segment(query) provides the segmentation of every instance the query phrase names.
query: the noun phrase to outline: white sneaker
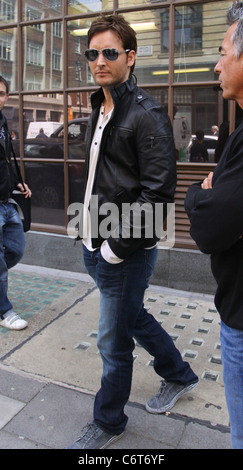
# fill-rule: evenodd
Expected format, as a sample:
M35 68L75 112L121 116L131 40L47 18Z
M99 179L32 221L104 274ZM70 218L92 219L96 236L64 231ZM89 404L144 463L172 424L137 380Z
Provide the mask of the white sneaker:
M19 317L16 313L13 312L5 318L0 322L0 326L2 326L9 329L16 330L21 330L27 327L28 325L28 323L24 320Z

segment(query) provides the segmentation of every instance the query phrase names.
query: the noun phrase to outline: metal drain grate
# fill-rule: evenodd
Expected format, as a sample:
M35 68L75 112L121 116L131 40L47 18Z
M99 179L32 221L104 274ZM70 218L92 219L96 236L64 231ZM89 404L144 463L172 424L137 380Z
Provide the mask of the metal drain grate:
M182 313L180 316L180 318L186 319L190 320L188 319L191 319L192 315L187 313Z
M211 363L216 364L220 364L220 365L222 364L221 357L217 356L218 357L214 356L210 359L210 361Z
M219 376L219 374L213 371L204 371L203 375L202 373L202 378L206 379L207 380L216 382L218 380Z
M158 313L162 315L166 315L166 316L170 315L171 311L172 310L170 310L163 309L158 312Z
M197 351L189 350L185 350L184 352L183 350L182 356L189 359L194 359L198 356L198 352Z
M197 338L193 338L192 340L191 338L190 344L192 344L196 346L203 346L204 342L202 339Z
M175 329L179 329L183 330L185 327L185 325L178 323L177 322L174 326Z
M74 347L74 349L87 350L91 345L90 343L82 342L78 344Z

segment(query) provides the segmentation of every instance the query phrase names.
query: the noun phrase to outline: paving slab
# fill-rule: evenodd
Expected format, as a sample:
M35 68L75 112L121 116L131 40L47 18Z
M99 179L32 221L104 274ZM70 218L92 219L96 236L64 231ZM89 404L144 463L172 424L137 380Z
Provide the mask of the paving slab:
M23 448L64 448L77 437L80 430L92 417L93 401L100 384L102 366L96 343L99 312L99 292L89 277L75 273L21 265L10 272L9 292L16 311L24 318L28 319L28 329L17 332L0 328L0 394L14 405L19 404L20 408L13 412L0 431L0 448L5 448L7 437L11 434L13 447L23 444ZM171 336L184 359L189 362L199 377L199 385L180 399L171 411L164 415L150 415L144 409L145 402L159 390L160 379L153 370L153 358L136 343L134 351L134 368L132 388L129 403L126 408L129 419L127 430L123 439L113 444L114 449L137 448L141 445L145 448L230 448L228 415L225 401L219 338L219 316L215 308L212 296L177 291L151 285L145 296L145 305Z
M92 417L92 412L94 396L66 387L47 382L37 395L8 422L0 432L0 448L31 449L66 449L78 436L81 430ZM144 453L146 449L162 449L166 450L181 449L230 449L230 436L225 428L214 428L204 423L194 422L190 419L174 414L164 415L152 415L147 413L141 405L128 402L125 411L129 419L124 437L111 445L110 449L116 450L133 449L141 449ZM0 377L2 372L0 368Z
M9 433L5 431L1 431L0 434L0 449L4 449L6 450L10 449L19 450L19 449L26 450L48 449L47 447L40 444L31 440L26 439L24 436L17 436L13 434Z
M5 423L9 422L26 404L3 395L0 395L0 407L1 411L0 416L0 429L2 428L7 424Z

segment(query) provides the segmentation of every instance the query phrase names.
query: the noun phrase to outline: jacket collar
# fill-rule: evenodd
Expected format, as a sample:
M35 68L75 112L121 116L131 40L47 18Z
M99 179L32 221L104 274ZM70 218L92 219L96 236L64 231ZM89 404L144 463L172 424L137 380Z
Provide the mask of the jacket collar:
M121 83L113 87L110 87L109 90L111 94L113 100L115 104L120 101L123 96L127 93L131 93L135 87L136 83L136 81L135 77L131 74L127 81ZM100 106L104 99L104 95L102 87L100 89L91 96L91 100L92 108L96 108Z

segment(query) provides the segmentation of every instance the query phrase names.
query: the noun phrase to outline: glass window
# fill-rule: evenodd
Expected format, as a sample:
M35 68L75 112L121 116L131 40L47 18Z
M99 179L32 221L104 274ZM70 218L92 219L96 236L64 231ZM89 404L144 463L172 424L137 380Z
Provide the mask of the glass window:
M24 74L24 90L58 89L62 88L63 84L63 44L62 23L60 22L55 23L39 24L32 27L23 27L25 48L24 55L25 59Z
M168 112L168 89L166 88L159 88L147 87L143 87L147 93L148 93L160 104L165 107Z
M201 81L206 81L217 80L218 76L214 72L214 67L218 60L218 50L223 38L223 33L227 30L226 19L226 11L232 2L220 2L196 4L190 4L176 7L174 18L174 82ZM168 23L163 12L161 16L162 26L162 47L165 48L169 39Z
M17 21L17 19L18 5L17 0L1 0L0 3L0 22L3 23L12 23L16 21Z
M6 79L9 84L10 91L16 91L18 88L18 71L17 64L18 66L17 53L17 28L10 28L8 29L4 29L0 30L0 74Z
M87 33L93 19L81 19L79 20L69 21L67 24L68 46L69 53L67 58L68 64L68 87L78 87L82 86L91 85L94 83L90 78L89 67L86 59L84 53L87 48Z
M26 21L38 20L44 17L44 12L39 9L34 7L36 6L28 5L26 9L26 13L25 18ZM40 24L37 24L29 26L32 27L36 29L41 29L41 25Z
M85 156L85 140L88 120L91 112L90 97L91 92L85 92L77 92L69 93L68 98L69 107L68 108L68 123L67 127L68 145L68 158L74 160L79 160L84 162ZM64 128L62 133L65 133Z
M139 5L143 5L148 4L148 5L155 4L159 2L158 0L140 0L137 2ZM131 2L128 0L119 0L118 3L119 3L119 7L129 7L131 6ZM169 0L161 0L163 1L163 3L171 1Z
M39 134L40 128L44 128L44 133L49 137L58 128L63 124L64 118L63 95L58 93L59 94L46 94L24 95L23 107L24 111L24 138L33 139ZM56 152L43 155L46 158L63 158L63 149L56 149ZM31 158L31 155L25 155ZM36 155L37 149L34 154ZM40 159L41 155L39 155Z
M83 202L84 196L84 178L85 174L84 167L84 162L71 162L73 163L69 163L68 167L69 187L69 204L77 202Z
M162 50L161 43L161 15L164 14L169 18L169 10L166 8L161 10L133 12L125 14L124 16L131 26L136 31L137 39L137 51L135 73L139 84L158 83L168 83L168 70L169 48L169 44L166 50Z
M90 95L92 92L81 91L79 92L75 92L69 93L68 98L68 120L70 121L74 119L81 118L85 118L89 117L91 112Z
M68 123L68 129L67 133L68 137L68 158L77 160L83 160L84 162L85 156L85 139L87 126L88 118L78 118L75 120L73 120Z
M19 138L19 99L18 95L10 95L6 104L4 107L4 114L7 118L9 131L11 135L13 140L14 140Z
M42 161L25 161L24 165L25 173L25 180L32 191L32 202L31 206L32 216L32 222L35 223L64 226L65 222L64 199L64 164L60 162L53 163Z
M215 162L215 150L218 138L217 135L213 135L212 126L216 126L219 128L222 118L219 114L219 102L221 102L221 96L222 92L218 88L200 87L196 88L190 87L184 87L174 89L174 111L175 111L173 124L174 130L174 135L176 146L178 153L178 159L181 161L190 161L190 149L193 139L195 139L195 134L198 130L202 130L205 135L204 140L208 150L208 160L211 164Z
M69 204L76 202L83 202L84 190L84 173L85 151L85 142L88 120L91 112L90 99L90 92L74 92L68 94L68 122L67 126L68 146L68 158L70 163L68 165L68 180ZM65 134L64 127L60 135L62 139Z
M63 226L65 222L64 199L64 151L63 139L60 141L56 136L55 131L63 127L63 96L58 94L36 94L34 95L24 95L23 99L24 121L24 150L23 159L24 163L25 179L32 191L32 222L54 225L59 225ZM20 155L20 142L18 136L13 142L17 157ZM17 103L14 103L14 97L10 96L8 104L13 103L17 108ZM9 121L11 131L15 122ZM52 121L54 116L57 121Z
M62 8L63 0L36 0L29 2L29 0L22 0L22 17L23 21L27 21L42 18L48 18L62 15ZM40 17L37 15L41 15Z
M165 107L169 108L174 130L178 160L189 161L189 153L196 131L203 130L209 155L209 162L217 162L218 136L212 134L212 124L221 129L222 124L231 130L241 117L238 106L223 99L221 90L218 86L218 75L213 72L219 57L218 50L227 29L226 12L232 1L200 0L137 0L132 4L126 0L0 0L0 74L7 79L10 89L10 96L4 110L8 120L10 132L14 132L14 144L18 157L21 149L21 164L25 169L27 182L33 191L32 208L33 223L54 225L65 226L65 210L71 202L83 202L85 144L84 142L88 119L91 113L90 96L96 85L84 55L87 45L87 32L92 22L101 12L123 10L123 15L136 32L138 46L136 58L135 74L139 85ZM23 135L19 136L19 129L23 129ZM64 124L65 112L68 117ZM17 42L21 37L22 43ZM234 122L234 108L236 113Z
M83 14L87 13L91 11L99 11L103 10L103 11L109 8L113 8L111 2L103 2L100 0L69 0L67 1L68 5L68 14Z

